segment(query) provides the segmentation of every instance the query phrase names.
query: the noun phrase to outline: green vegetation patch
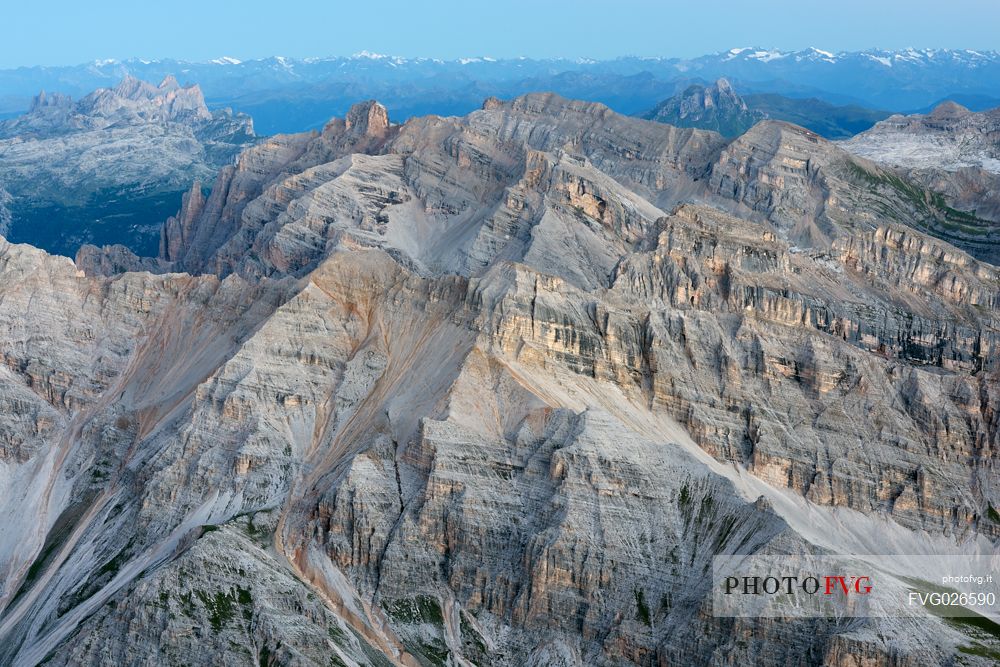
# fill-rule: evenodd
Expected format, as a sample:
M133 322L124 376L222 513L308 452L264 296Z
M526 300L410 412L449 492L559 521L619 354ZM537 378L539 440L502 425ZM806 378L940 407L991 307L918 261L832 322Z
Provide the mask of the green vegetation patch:
M871 172L852 161L848 161L848 168L855 179L867 184L872 193L888 190L892 191L901 199L926 216L927 220L921 225L927 230L927 221L949 232L977 236L989 234L994 225L969 212L958 210L948 205L940 193L927 190L892 173L885 171ZM876 206L884 216L898 219L899 213L894 214L883 206Z
M685 508L690 506L692 499L689 488L688 484L685 482L681 487L679 495L678 500L680 507Z
M995 650L980 644L975 644L967 646L963 645L956 648L960 653L991 659L1000 665L1000 650Z
M420 642L418 646L412 651L421 663L430 667L444 667L448 664L450 652L442 638L433 640Z
M248 621L252 619L252 608L253 600L250 590L238 587L234 590L224 591L218 591L212 594L199 590L195 590L194 594L201 602L208 614L208 619L213 631L218 632L236 617L237 609L239 609L243 618ZM189 592L186 598L182 595L182 602L186 603L184 608L185 614L190 616L193 609L192 600Z
M343 630L337 625L328 627L328 634L331 640L332 641L339 646L344 646L347 639L347 637Z
M988 504L987 514L990 520L994 522L1000 524L1000 513L991 505L993 504Z
M420 595L414 598L401 598L383 601L382 605L388 615L395 621L408 624L423 623L431 624L443 628L443 613L437 597L426 595Z
M463 611L460 616L460 628L463 650L467 658L471 659L478 664L485 662L488 654L488 648L481 635L467 618L467 613Z
M645 624L647 627L652 627L650 610L646 602L644 592L640 589L635 589L634 593L636 604L636 619Z

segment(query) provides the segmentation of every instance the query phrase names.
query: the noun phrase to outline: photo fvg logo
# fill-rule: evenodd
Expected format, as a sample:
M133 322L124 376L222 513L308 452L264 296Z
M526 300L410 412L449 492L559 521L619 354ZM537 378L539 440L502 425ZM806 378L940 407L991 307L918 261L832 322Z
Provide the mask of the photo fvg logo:
M724 594L729 595L735 594L744 595L793 595L798 594L834 596L869 595L873 590L873 581L870 575L824 575L819 577L813 576L800 577L796 576L729 576L724 579Z
M954 617L981 615L1000 621L1000 610L995 603L1000 597L1000 585L994 581L993 572L1000 572L1000 554L990 553L940 556L914 555L742 554L715 556L712 565L712 614L717 617L825 618L872 617L890 618L939 616Z

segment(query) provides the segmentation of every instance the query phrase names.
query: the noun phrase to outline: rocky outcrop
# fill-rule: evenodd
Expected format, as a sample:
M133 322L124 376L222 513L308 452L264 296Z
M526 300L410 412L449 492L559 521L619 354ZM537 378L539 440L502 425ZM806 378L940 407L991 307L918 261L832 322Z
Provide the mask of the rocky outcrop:
M648 119L680 127L692 127L719 132L723 136L734 137L744 133L755 124L767 116L762 112L750 109L744 100L735 92L727 79L722 78L709 86L695 84L688 87L681 93L666 100L643 116Z
M182 248L191 243L191 237L198 219L204 211L205 203L205 198L200 181L195 181L191 188L182 198L181 208L177 216L172 216L165 222L161 237L159 255L164 261L176 261L180 258ZM111 275L116 272L106 274Z
M994 263L1000 262L1000 252L991 232L997 224L951 206L941 194L897 171L850 155L834 144L803 128L774 121L764 121L727 146L712 171L710 184L716 194L737 202L738 206L730 209L740 215L762 215L777 225L782 235L803 247L824 247L848 229L860 231L871 230L888 221L912 227L945 240L980 259Z
M30 522L1 511L3 583L0 593L0 664L190 663L435 665L924 665L989 663L987 640L937 619L788 620L714 618L707 574L715 554L994 552L997 539L999 269L896 219L910 204L896 187L872 188L865 175L885 173L799 128L766 122L738 141L615 115L604 106L533 94L456 118L428 117L393 126L379 105L365 102L317 133L279 137L246 150L203 199L197 187L164 232L163 255L139 272L113 273L130 260L120 251L103 264L97 251L79 267L24 246L0 246L1 399L14 408L2 411L3 508L36 507Z
M77 254L75 261L76 266L85 273L92 275L114 275L129 271L149 271L155 273L164 273L170 265L155 258L138 256L128 248L119 244L99 248L89 245L83 246Z
M983 254L981 250L985 240L995 236L1000 222L1000 109L975 113L953 102L944 102L927 115L893 116L842 145L852 153L866 157L896 171L907 179L929 189L939 201L938 208L953 208L943 232L949 240L994 263L1000 260L995 253Z
M909 178L924 184L933 192L941 193L954 208L963 211L969 211L982 220L1000 222L1000 174L973 167L967 167L951 171L935 169L925 170L909 170L905 172Z
M181 87L173 77L168 77L158 86L128 76L116 88L96 90L75 103L64 96L40 94L27 114L0 123L0 166L3 172L3 186L12 198L6 208L12 218L5 234L13 239L30 242L54 252L73 256L82 244L125 245L138 254L155 254L157 236L167 207L174 208L182 193L196 178L211 183L220 167L230 163L243 148L256 141L250 117L227 110L209 112L198 86Z
M710 85L692 84L640 116L679 127L689 127L715 131L727 137L738 137L762 120L767 119L789 122L806 128L828 139L846 139L871 128L875 123L886 118L891 114L854 105L839 106L816 98L787 97L776 93L737 94L728 80L723 78Z
M975 113L953 102L944 102L927 115L895 115L876 124L872 129L845 142L845 148L856 154L890 165L911 169L923 169L932 168L950 171L968 167L976 167L992 173L1000 173L1000 109Z
M158 86L127 75L116 87L98 89L74 103L68 96L59 94L48 95L43 91L35 97L28 113L0 123L0 139L38 140L82 131L97 130L120 124L132 125L150 123L182 123L196 126L227 117L226 115L214 116L207 108L202 92L197 85L182 87L173 76L166 77ZM252 137L252 122L246 117L232 118L230 113L227 118L242 125L242 130Z

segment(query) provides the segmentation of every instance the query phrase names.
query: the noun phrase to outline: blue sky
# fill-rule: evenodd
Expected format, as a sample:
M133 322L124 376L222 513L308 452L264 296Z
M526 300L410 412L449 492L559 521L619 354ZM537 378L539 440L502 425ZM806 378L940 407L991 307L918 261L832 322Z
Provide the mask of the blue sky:
M199 0L22 1L7 3L0 14L0 67L81 63L95 59L139 57L205 60L225 55L244 59L277 55L296 57L351 54L363 50L395 55L452 58L477 55L547 57L554 56L608 58L620 55L693 56L743 45L795 49L813 46L829 50L914 47L1000 49L1000 3L996 0L756 0L700 0L684 2L641 0L594 1L518 0L479 1L315 0Z

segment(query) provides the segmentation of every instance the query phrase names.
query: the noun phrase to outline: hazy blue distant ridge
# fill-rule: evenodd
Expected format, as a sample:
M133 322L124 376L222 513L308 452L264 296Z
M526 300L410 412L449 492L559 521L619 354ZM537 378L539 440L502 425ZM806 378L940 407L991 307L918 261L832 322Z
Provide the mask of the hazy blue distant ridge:
M997 51L910 49L899 51L875 50L835 53L813 48L794 52L757 48L740 48L690 59L625 57L602 61L582 59L496 59L481 57L446 61L422 58L403 58L363 52L349 57L295 59L279 57L245 61L224 57L199 63L171 60L102 61L63 67L34 67L0 70L0 115L25 110L40 89L78 96L102 86L114 85L127 73L146 80L159 80L171 73L183 83L200 83L210 107L230 106L253 115L261 134L320 126L328 117L344 113L353 101L375 97L387 105L396 120L423 113L460 114L476 108L486 96L510 97L530 91L551 90L566 96L600 101L623 113L641 113L693 83L709 83L726 76L742 94L776 93L789 97L812 97L839 105L851 104L890 111L912 111L926 108L943 99L957 99L973 109L1000 105L1000 55Z

